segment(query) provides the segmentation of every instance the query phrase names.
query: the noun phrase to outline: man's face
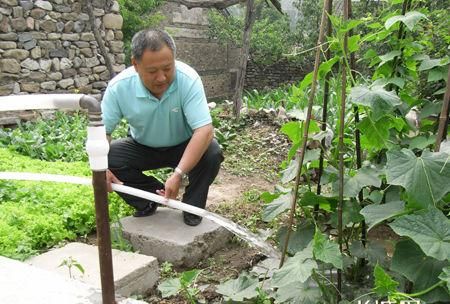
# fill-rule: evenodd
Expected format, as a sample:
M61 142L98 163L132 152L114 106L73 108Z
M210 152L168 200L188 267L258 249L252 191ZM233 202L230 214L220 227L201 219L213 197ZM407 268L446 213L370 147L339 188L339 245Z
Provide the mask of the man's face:
M174 78L175 64L173 53L169 47L165 46L160 50L156 51L145 50L140 61L132 58L132 63L145 86L156 98L161 98L165 91L167 90Z

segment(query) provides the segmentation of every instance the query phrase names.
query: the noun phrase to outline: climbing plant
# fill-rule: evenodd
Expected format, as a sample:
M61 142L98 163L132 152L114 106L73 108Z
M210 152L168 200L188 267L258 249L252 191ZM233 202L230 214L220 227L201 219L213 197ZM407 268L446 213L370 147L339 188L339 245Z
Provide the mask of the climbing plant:
M277 261L266 260L263 272L243 273L239 277L220 286L218 291L228 299L239 301L258 298L261 289L276 303L350 303L357 299L362 301L387 299L393 303L414 299L429 303L450 302L449 276L450 258L450 168L447 164L450 156L446 142L439 152L432 152L437 125L435 115L439 112L446 84L449 59L446 53L431 44L436 35L448 40L448 33L427 30L441 27L446 21L438 20L436 25L430 16L438 13L429 11L422 1L392 0L379 16L369 19L351 19L347 21L337 14L328 16L334 31L327 43L334 57L327 58L317 67L317 71L306 76L293 92L299 106L290 113L297 119L282 126L281 130L293 143L282 171L279 191L261 196L268 203L263 215L266 222L282 218L291 207L291 200L295 203L295 225L283 225L275 237L281 249L288 239L287 260L279 265ZM320 129L318 115L310 121L305 108L309 90L314 93L314 77L318 78L318 96L323 95L325 76L329 72L332 76L329 82L331 89L327 132ZM388 256L384 247L360 236L382 224L392 230L394 245L392 259ZM351 54L358 55L360 63L368 65L370 74L345 73L352 65ZM364 158L361 167L357 167L354 133L359 130ZM322 154L324 166L321 182L322 193L317 193L316 176ZM297 152L305 141L319 143L319 148ZM342 144L338 145L337 138L328 138L330 133L337 134L340 128ZM296 172L301 172L302 186L296 189ZM356 288L361 282L373 289ZM360 53L366 43L372 47ZM428 95L423 86L433 88ZM307 138L300 136L306 130ZM303 154L303 161L296 161ZM347 110L340 116L335 114L343 111ZM356 112L360 118L356 124ZM342 278L347 284L339 283ZM337 81L344 75L343 81ZM312 97L317 102L321 99Z

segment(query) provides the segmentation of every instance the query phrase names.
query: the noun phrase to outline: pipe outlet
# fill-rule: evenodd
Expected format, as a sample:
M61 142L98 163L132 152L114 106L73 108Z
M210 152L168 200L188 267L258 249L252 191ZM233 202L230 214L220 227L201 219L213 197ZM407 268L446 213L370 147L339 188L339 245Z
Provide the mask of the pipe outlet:
M96 171L105 171L108 167L108 161L109 143L106 137L106 131L104 125L100 126L88 126L87 134L88 133L86 145L86 150L89 157L89 162L91 170Z

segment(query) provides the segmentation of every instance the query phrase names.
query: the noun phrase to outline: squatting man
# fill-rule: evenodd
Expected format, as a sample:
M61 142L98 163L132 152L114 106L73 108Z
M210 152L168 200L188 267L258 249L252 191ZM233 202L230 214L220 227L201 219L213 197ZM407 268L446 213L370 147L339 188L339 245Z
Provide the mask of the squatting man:
M213 137L214 132L202 81L196 71L186 64L176 60L176 46L170 34L160 30L146 29L135 34L131 43L132 66L121 72L109 82L102 101L102 114L110 146L108 158L107 185L111 193L111 183L117 183L159 194L168 199L176 199L183 179L189 180L181 201L199 208L205 208L209 187L218 173L223 158L221 149ZM118 193L127 203L136 209L134 216L139 217L155 214L157 203L127 194ZM175 168L173 172L163 184L156 177L145 175L143 171L165 167ZM128 137L111 141L111 134L122 119L126 119L129 126ZM202 218L194 214L183 212L183 220L187 225L196 226L201 222Z

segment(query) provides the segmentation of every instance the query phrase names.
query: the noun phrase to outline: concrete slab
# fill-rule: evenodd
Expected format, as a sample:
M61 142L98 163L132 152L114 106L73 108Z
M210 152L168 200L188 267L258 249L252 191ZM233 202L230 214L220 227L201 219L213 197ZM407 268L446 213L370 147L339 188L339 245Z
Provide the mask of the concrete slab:
M27 260L28 263L42 269L57 273L68 278L70 277L67 266L58 266L66 259L71 258L80 264L84 270L84 274L75 267L71 268L72 278L73 278L98 288L101 288L98 254L98 247L81 243L69 243L63 247L55 249ZM129 296L133 294L144 294L152 288L159 279L159 270L158 263L155 257L140 254L131 252L125 252L113 249L112 251L115 288L116 293L125 296Z
M232 234L222 227L209 220L204 218L200 225L193 227L184 224L181 211L168 208L158 208L156 213L152 216L139 218L129 217L121 219L124 237L130 241L134 248L143 254L151 255L157 257L159 262L168 261L177 266L182 266L190 267L225 246Z
M27 304L31 303L36 304L93 304L102 303L101 290L78 281L65 278L55 273L32 266L28 264L0 256L0 303L11 304ZM119 304L143 304L144 302L132 299L117 298Z

